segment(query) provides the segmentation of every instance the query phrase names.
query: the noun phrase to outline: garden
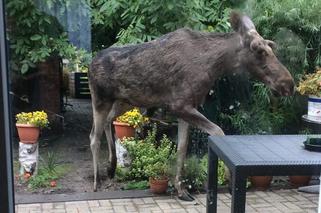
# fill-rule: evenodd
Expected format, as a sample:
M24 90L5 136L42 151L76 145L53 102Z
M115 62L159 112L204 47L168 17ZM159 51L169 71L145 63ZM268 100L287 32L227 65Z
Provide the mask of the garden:
M72 96L73 85L70 77L76 73L87 73L91 59L101 50L108 47L148 42L184 26L198 31L227 33L232 31L229 18L232 9L238 9L250 16L262 37L275 41L277 45L276 54L278 58L290 71L297 85L297 91L293 96L279 97L274 94L262 83L245 75L224 76L217 81L198 110L209 119L221 127L226 135L271 134L302 134L319 133L320 129L310 128L302 119L302 115L308 114L316 122L320 121L321 74L321 14L321 2L317 0L292 1L292 0L247 1L221 0L165 1L161 4L155 0L103 0L81 1L49 0L44 1L24 0L7 0L8 37L10 45L10 60L11 90L13 111L12 120L14 124L31 124L35 130L36 139L21 139L21 133L17 129L14 142L15 189L18 194L50 194L91 192L94 179L89 137L92 120L92 113L90 99L78 99ZM101 179L98 191L107 191L141 189L150 189L154 193L175 193L174 186L177 152L177 118L165 109L143 109L135 108L116 118L114 122L118 163L114 179L109 179L106 171L108 167L107 140L103 137L101 144L99 172ZM188 190L193 193L201 193L206 191L207 173L207 134L196 128L190 128L187 159L184 164L183 182ZM258 186L258 189L277 188L291 188L308 184L312 177L307 177L304 183L289 183L287 177L274 177L272 185ZM219 162L219 184L222 190L228 190L224 163ZM154 185L156 181L165 182L165 187L162 191L159 183ZM249 180L248 187L253 190L255 184ZM121 123L120 130L115 127Z

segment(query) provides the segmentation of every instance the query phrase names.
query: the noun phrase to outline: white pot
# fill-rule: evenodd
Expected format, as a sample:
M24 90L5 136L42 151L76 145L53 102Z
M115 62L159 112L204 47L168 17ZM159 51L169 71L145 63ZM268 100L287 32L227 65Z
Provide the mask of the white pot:
M321 98L319 97L313 96L309 96L308 101L308 116L320 117L321 119Z

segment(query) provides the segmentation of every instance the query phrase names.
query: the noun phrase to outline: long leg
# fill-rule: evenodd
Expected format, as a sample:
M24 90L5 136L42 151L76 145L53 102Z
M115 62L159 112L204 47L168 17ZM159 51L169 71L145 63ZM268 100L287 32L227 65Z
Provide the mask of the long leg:
M172 109L175 114L186 122L199 128L205 131L211 135L224 135L224 133L220 127L210 121L204 116L194 108L186 106L185 107L181 107L177 109ZM188 141L188 125L183 122L179 119L179 141L178 145L177 164L177 170L175 182L175 186L178 191L178 195L180 199L185 200L192 200L186 197L193 198L182 189L182 184L179 184L183 168L184 161L186 156Z
M199 128L211 135L224 135L224 133L220 127L210 121L196 109L192 107L186 106L178 109L174 109L173 112L179 116L181 118L190 124Z
M184 167L184 162L186 157L188 142L188 136L189 124L183 120L182 119L178 119L178 137L177 158L177 168L175 182L175 188L177 189L178 195L178 196L181 200L190 201L194 200L194 198L185 190L184 185L183 183L182 185L182 174Z
M105 121L108 113L111 107L111 104L105 104L104 107L99 107L100 111L99 109L98 111L94 103L93 106L93 124L92 129L90 135L90 144L93 157L94 177L94 186L92 190L97 191L98 168L99 151L100 147L100 140L103 132L104 126Z
M113 178L115 174L115 170L117 165L116 151L115 146L115 142L112 135L112 122L115 118L123 113L127 110L131 108L131 106L127 104L116 101L115 103L114 101L112 108L109 113L107 119L107 121L105 127L105 133L108 145L108 162L107 173L110 178Z

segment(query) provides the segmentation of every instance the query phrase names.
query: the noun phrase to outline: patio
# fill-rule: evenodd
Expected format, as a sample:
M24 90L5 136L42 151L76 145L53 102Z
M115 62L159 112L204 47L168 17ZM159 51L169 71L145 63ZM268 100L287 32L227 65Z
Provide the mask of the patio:
M127 199L92 200L83 201L48 203L42 203L24 204L16 205L16 212L20 213L95 213L102 212L106 213L113 212L117 213L134 212L150 212L154 213L165 212L190 212L188 213L206 212L206 194L201 194L196 196L196 201L192 202L186 202L179 200L175 197L164 196L160 197L151 197ZM267 212L280 213L313 213L317 212L318 199L318 195L314 194L301 193L294 189L290 190L256 191L247 192L246 211L248 213L256 212L263 213ZM218 196L218 212L223 213L230 212L231 197L229 193L220 193Z

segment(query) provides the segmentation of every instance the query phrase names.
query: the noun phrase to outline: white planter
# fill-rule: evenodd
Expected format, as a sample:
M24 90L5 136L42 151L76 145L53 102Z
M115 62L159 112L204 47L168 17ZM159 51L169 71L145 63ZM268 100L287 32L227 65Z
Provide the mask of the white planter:
M315 117L316 120L320 120L321 118L321 98L319 97L313 96L309 96L308 101L308 116L311 117L309 116Z

